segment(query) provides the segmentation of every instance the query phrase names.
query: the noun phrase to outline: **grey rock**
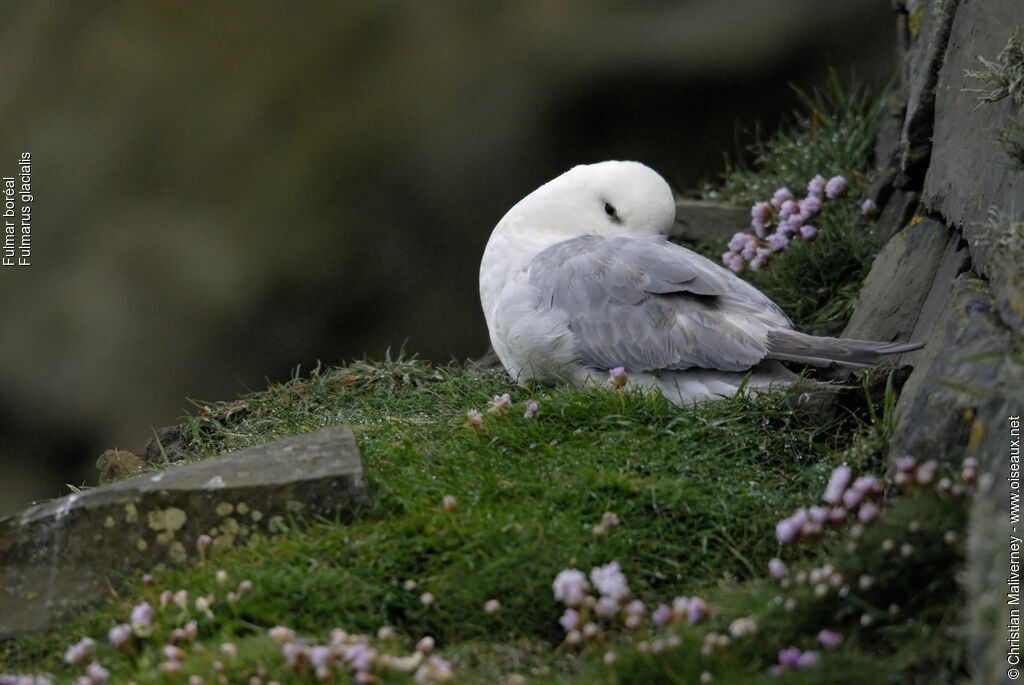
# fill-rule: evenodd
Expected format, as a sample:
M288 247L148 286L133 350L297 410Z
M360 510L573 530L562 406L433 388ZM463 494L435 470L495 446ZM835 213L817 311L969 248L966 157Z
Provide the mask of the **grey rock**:
M909 222L918 210L920 194L916 191L901 189L894 189L884 204L878 203L881 210L875 225L875 231L882 240L888 240Z
M980 476L973 500L968 529L966 578L965 583L969 599L967 606L967 634L977 683L1007 683L1007 630L1008 608L1006 594L1011 562L1009 544L1012 536L1023 537L1020 525L1011 524L1009 513L1011 493L1010 449L1013 438L1011 431L1010 416L1020 416L1022 404L1019 398L1007 398L996 410L989 423L982 426L969 451L978 458ZM1020 496L1019 473L1012 491ZM1023 379L1018 377L1018 388Z
M188 459L190 455L187 450L187 440L182 436L182 425L171 425L154 430L154 437L147 442L139 456L147 463L156 464L170 463Z
M967 638L970 646L976 683L1006 682L1005 641L1007 636L1006 579L1009 572L1009 506L1007 417L1024 407L1024 367L1018 360L1024 352L1024 343L1002 324L987 282L972 273L961 274L949 287L941 287L951 266L962 259L962 249L952 252L950 245L937 266L935 284L922 306L914 332L929 330L928 345L919 353L914 371L904 386L896 407L897 423L890 444L891 457L908 454L955 464L967 456L978 457L980 478L968 525L966 586Z
M1024 240L998 247L999 237L991 234L998 230L988 218L992 207L1019 221L1024 214L1024 172L1011 166L997 139L998 129L1024 117L1007 97L998 102L982 103L973 89L984 87L982 83L965 75L965 70L977 70L981 65L977 56L995 59L1021 22L1020 4L1012 2L974 2L962 4L955 15L946 56L937 85L932 157L924 184L922 201L930 211L940 213L951 224L961 228L970 245L974 269L991 280L997 301L1006 305L1023 300L1019 268L1024 259ZM1019 303L1015 312L1003 317L1006 322L1020 332L1021 312ZM995 258L996 252L1003 252L1003 261Z
M944 301L951 281L966 265L967 254L957 232L932 219L919 219L912 222L891 238L876 257L862 289L858 303L842 337L874 340L926 342L938 315L938 304ZM919 353L911 352L904 359L911 360Z
M101 454L96 463L100 484L105 484L136 475L144 470L145 465L142 459L133 453L125 450L109 449Z
M38 505L0 522L0 639L21 633L43 629L56 620L104 600L119 576L137 570L184 562L197 554L196 538L203 533L212 537L211 555L224 548L245 544L251 537L277 531L292 514L316 514L349 519L356 508L369 502L360 456L352 431L344 425L253 447L242 451L120 481Z
M996 222L988 235L994 244L994 249L990 251L989 268L991 285L999 313L1004 323L1020 335L1024 334L1024 216L1018 216L1012 221Z
M954 280L926 345L916 360L915 368L904 387L896 407L897 421L889 449L893 457L908 453L923 458L933 458L946 462L957 462L965 456L973 431L992 430L995 419L1005 411L1004 406L1010 397L1019 405L1024 402L1024 368L1012 358L1014 353L1020 354L1022 345L1002 323L995 311L995 304L986 282L967 272Z
M911 43L905 64L906 113L900 140L900 171L895 187L915 189L920 187L931 153L931 138L935 113L935 89L951 26L958 4L957 0L934 0L930 2L906 2L909 36Z
M737 232L750 230L750 208L726 203L684 199L676 199L676 222L669 236L689 243L712 242L721 242L723 251L728 240Z

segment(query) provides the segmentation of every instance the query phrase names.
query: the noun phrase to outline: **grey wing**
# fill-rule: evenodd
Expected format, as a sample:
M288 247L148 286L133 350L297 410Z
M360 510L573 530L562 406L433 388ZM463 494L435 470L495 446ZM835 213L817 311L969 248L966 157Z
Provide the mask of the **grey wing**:
M755 288L718 265L659 236L582 236L553 245L534 257L528 268L528 281L540 293L540 306L563 311L577 342L580 362L597 369L623 366L628 370L643 371L697 367L733 371L745 370L765 359L768 331L792 326L778 307Z

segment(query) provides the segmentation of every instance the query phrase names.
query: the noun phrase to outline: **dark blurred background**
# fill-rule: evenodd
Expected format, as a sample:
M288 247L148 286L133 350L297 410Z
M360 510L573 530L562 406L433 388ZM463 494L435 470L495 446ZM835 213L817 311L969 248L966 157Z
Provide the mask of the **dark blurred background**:
M657 169L679 190L713 180L760 128L770 133L799 103L790 83L808 91L825 84L828 68L878 88L893 75L895 23L889 0L691 0L687 2L458 2L198 3L111 1L95 3L10 3L0 22L0 176L14 176L19 153L32 152L34 194L32 267L0 267L0 515L67 491L64 483L96 483L95 459L106 447L140 450L155 427L174 423L197 400L231 399L321 360L332 365L401 348L439 362L481 355L488 345L477 293L477 264L491 229L509 207L533 188L577 163L614 158L638 159Z

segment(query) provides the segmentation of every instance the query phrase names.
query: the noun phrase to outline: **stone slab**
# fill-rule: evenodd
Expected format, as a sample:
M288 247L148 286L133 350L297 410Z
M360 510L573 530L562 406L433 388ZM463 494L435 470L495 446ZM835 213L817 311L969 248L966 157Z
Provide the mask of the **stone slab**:
M948 295L949 284L966 265L967 254L957 233L936 220L919 217L911 222L888 241L873 262L854 311L842 337L873 340L927 342L938 314L938 308ZM912 361L918 352L903 355L906 361Z
M750 207L719 202L681 199L676 199L676 222L669 236L690 243L709 242L721 242L723 253L729 239L737 232L751 232Z
M1006 594L1011 566L1009 536L1024 537L1020 525L1012 525L1009 515L1011 490L1009 453L1012 439L1009 416L1020 416L1023 409L1021 398L1006 397L987 420L978 420L967 451L978 459L980 475L972 505L968 527L967 556L965 583L968 599L966 604L968 645L974 668L974 683L1011 683L1007 675L1008 625L1012 624ZM1018 376L1017 383L1024 383L1024 379Z
M936 89L936 107L932 154L922 194L922 202L930 211L942 214L950 224L960 227L969 243L975 271L990 279L1005 322L1021 333L1022 312L1009 306L1024 299L1024 288L1020 280L1020 266L1024 261L1024 239L1001 244L1000 236L994 235L988 212L994 208L1019 221L1024 220L1024 171L1013 166L997 139L998 130L1013 123L1024 124L1024 114L1008 98L984 104L972 90L985 87L981 81L966 76L965 71L981 69L980 56L993 61L1024 20L1019 2L962 2L956 14Z
M925 347L917 357L914 369L903 388L896 407L897 421L890 444L890 455L912 454L921 458L934 458L947 463L959 463L965 456L973 431L983 430L997 420L1008 397L1019 405L1024 403L1024 377L1021 373L1022 366L1012 356L1024 354L1024 343L1002 324L995 310L994 300L986 282L970 272L957 277L951 285Z
M201 533L214 538L209 554L215 555L219 549L244 544L255 535L273 534L295 514L316 514L348 520L357 508L370 503L359 453L351 428L340 426L268 443L226 455L125 479L38 505L0 521L0 639L21 633L44 629L55 620L104 600L120 575L183 562L198 555L195 542Z
M900 171L895 187L912 189L920 188L932 150L932 133L935 116L935 88L943 61L951 25L957 9L958 0L924 0L906 3L910 48L904 63L905 73L906 112L900 139Z

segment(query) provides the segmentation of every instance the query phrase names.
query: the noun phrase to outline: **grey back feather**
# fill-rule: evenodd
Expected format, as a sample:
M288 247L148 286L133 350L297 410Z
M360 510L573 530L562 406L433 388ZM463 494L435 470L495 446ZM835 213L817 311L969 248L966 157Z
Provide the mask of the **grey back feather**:
M754 287L704 257L667 241L663 236L583 236L557 243L538 254L528 266L528 281L540 294L540 306L563 312L578 343L580 362L595 369L622 366L635 371L678 370L694 367L732 371L747 370L766 357L768 330L791 327L791 323L778 307Z

